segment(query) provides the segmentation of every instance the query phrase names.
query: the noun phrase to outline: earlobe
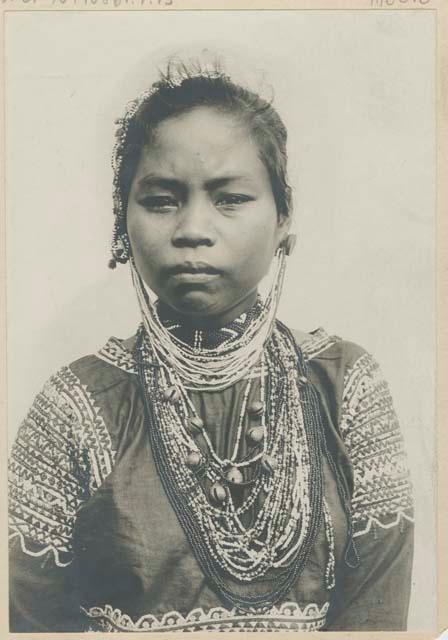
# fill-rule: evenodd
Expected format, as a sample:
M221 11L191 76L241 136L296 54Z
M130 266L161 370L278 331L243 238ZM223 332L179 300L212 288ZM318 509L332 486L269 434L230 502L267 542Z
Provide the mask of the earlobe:
M280 214L277 223L277 231L279 239L279 248L284 243L288 236L291 227L292 221L292 217L290 213L286 214Z
M284 250L286 255L289 256L292 254L296 243L297 238L296 234L288 234L281 243L279 247L283 247Z
M279 222L278 230L280 235L280 240L278 244L278 249L283 249L286 256L291 255L294 249L296 242L297 238L296 234L289 233L289 228L290 230L292 220L290 215L281 218Z

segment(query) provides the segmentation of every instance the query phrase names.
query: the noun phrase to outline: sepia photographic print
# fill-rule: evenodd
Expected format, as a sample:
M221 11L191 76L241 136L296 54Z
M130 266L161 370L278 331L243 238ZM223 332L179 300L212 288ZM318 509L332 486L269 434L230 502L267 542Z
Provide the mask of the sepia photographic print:
M196 6L178 3L11 2L3 5L5 174L5 367L4 492L8 550L2 620L5 638L78 638L89 632L124 634L194 633L213 638L225 632L321 632L411 633L426 639L441 633L440 515L443 490L437 486L437 455L445 440L436 433L444 409L437 410L438 241L438 148L444 120L438 114L438 27L444 3L420 2L271 6Z

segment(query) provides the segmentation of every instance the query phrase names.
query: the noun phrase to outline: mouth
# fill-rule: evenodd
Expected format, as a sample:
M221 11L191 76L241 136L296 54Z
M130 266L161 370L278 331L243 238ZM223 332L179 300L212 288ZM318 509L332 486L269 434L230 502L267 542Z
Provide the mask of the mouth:
M209 264L204 262L185 262L173 266L167 269L167 273L170 275L175 275L184 273L195 274L199 273L204 274L217 275L222 272Z
M222 274L220 270L207 263L201 262L186 262L169 267L166 271L167 275L174 278L176 281L188 283L205 283L214 280Z

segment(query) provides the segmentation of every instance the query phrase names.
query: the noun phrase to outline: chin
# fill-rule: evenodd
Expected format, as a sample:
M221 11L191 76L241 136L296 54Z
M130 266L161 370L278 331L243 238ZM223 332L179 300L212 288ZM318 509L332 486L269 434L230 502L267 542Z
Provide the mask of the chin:
M204 292L198 291L190 292L188 294L179 296L170 306L171 306L178 312L196 319L199 316L207 316L219 313L220 309L214 300L211 300L209 296L205 295Z

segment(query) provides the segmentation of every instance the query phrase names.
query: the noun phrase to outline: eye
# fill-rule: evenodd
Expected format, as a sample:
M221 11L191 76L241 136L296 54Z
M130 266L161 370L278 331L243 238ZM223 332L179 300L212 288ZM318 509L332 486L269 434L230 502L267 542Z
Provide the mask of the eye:
M252 201L256 199L251 196L244 194L229 193L225 194L220 194L217 198L215 202L215 206L222 208L233 210L240 206Z
M146 209L150 211L161 213L167 213L178 207L178 202L174 197L166 195L155 195L153 196L147 196L142 198L138 200L138 203Z

